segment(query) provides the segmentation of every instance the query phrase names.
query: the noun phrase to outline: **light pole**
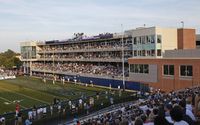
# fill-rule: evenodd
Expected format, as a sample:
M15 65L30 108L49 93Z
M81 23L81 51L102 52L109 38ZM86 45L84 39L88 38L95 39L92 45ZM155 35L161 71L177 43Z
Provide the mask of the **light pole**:
M122 36L122 41L121 39L122 43L122 70L123 78L122 76L123 84L123 91L125 91L125 82L124 69L124 39L123 41L124 37L123 24L121 24Z
M43 46L43 50L44 62L44 67L47 67L45 66L45 62L46 60L45 61L46 56L46 52L45 54L46 50L46 46ZM46 75L45 70L47 69L44 68L44 80L43 78L44 82L45 84L46 82Z
M53 47L53 84L55 84L55 72L54 74L55 70L54 72L55 68L55 61L54 57L55 53L54 51L55 51Z

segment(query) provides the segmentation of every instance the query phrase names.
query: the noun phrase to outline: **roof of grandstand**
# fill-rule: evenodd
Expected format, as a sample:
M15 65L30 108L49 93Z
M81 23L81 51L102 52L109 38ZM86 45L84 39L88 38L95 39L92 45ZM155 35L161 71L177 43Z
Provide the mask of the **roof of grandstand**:
M85 33L78 33L73 35L75 35L75 37L70 39L64 40L55 40L45 41L45 44L59 44L70 43L74 42L87 41L101 40L104 39L111 39L113 38L113 34L111 33L104 33L93 36L87 36L83 34Z

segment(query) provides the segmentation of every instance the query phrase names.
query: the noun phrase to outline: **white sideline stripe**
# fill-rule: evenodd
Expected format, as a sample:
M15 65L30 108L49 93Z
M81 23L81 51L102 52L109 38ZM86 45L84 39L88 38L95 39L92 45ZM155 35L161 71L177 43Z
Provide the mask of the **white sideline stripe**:
M34 98L20 93L15 92L5 88L0 88L1 89L3 89L9 91L9 92L17 94L31 99L34 100L47 104L49 104L49 102L48 102Z
M1 99L5 101L9 102L13 104L16 104L11 101L5 98L1 97L0 98ZM23 106L20 104L21 107L26 108L28 107Z

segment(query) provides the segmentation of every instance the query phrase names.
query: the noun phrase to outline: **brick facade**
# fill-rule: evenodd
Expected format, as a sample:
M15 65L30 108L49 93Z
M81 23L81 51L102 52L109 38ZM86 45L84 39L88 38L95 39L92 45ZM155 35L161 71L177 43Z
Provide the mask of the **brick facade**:
M194 86L199 85L200 85L200 59L162 59L164 58L158 59L135 59L131 58L128 60L129 64L153 64L157 65L157 74L154 75L157 75L157 79L158 78L156 83L149 83L140 81L136 81L138 80L136 78L135 81L148 84L154 88L160 89L166 91L176 90ZM180 65L192 65L193 69L193 76L191 77L184 77L180 76ZM165 64L174 65L174 75L172 76L167 76L163 75L163 65L167 65ZM131 77L130 75L129 77Z

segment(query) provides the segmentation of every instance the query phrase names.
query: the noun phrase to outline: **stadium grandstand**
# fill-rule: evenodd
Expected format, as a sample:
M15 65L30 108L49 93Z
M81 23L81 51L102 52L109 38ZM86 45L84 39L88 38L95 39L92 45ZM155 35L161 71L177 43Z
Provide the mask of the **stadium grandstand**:
M129 81L129 69L128 58L133 57L143 57L158 58L162 57L165 50L172 49L176 49L177 39L177 29L173 28L145 27L132 30L128 30L122 33L106 33L88 37L84 33L80 33L74 34L74 38L65 40L56 40L41 42L25 42L21 43L21 55L23 63L24 69L24 73L39 77L45 78L49 78L55 80L59 80L64 79L69 81L73 81L85 83L94 84L102 86L110 86L116 88L122 88L134 90L141 90L141 86L147 88L146 84L143 84L139 81Z
M116 87L120 86L121 88L123 87L122 82L123 71L122 73L122 52L121 35L115 35L110 33L100 34L96 36L88 37L84 36L82 32L78 34L75 34L75 38L64 41L52 40L54 41L46 41L42 43L32 43L35 45L31 47L35 49L30 52L29 50L25 51L28 46L22 43L21 49L22 51L22 61L24 61L24 69L25 73L29 73L33 76L37 76L59 80L57 79L63 79L63 78L67 80L80 82L87 83L93 83L98 85L102 85L109 86ZM131 38L125 36L124 40L124 68L125 70L124 75L126 80L128 80L128 58L132 56L132 43ZM25 59L29 56L35 56L30 59Z

